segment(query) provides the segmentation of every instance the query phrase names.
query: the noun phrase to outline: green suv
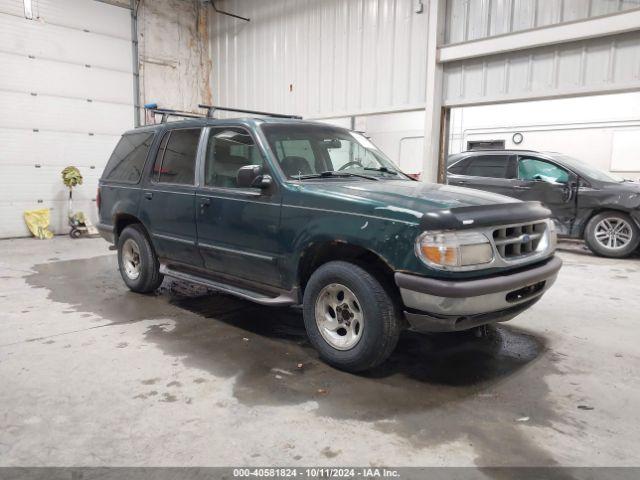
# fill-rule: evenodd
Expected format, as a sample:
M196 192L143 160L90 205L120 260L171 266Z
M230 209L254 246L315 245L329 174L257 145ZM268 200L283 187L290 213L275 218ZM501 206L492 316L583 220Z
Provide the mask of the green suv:
M508 321L534 304L554 282L562 262L555 256L556 234L547 209L537 202L527 202L471 189L415 181L403 173L364 136L356 132L320 123L275 117L234 119L196 118L142 127L126 132L117 145L100 180L98 196L99 229L103 237L117 246L119 268L124 282L133 292L148 293L159 287L165 276L199 284L267 306L301 306L309 339L325 361L346 371L362 371L380 364L393 352L402 329L436 332L467 330L487 323Z

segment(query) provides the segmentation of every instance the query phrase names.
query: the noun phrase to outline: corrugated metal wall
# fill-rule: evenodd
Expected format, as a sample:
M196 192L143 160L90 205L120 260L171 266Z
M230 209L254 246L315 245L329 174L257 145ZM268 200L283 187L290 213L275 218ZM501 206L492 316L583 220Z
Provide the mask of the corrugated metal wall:
M41 0L33 2L33 19L26 19L23 0L0 0L0 146L0 238L28 234L22 215L23 210L46 207L51 209L53 231L66 234L67 192L61 181L60 172L66 165L76 165L84 175L85 183L74 192L74 206L96 220L95 196L98 178L116 142L123 131L134 126L131 26L130 10L90 0Z
M213 87L214 103L222 105L301 114L305 116L340 116L353 113L422 107L425 101L425 87L427 32L427 14L415 12L416 2L412 0L235 0L215 3L218 7L252 19L249 23L212 12L211 40L213 64Z
M444 103L450 105L462 105L548 97L636 90L640 88L640 31L564 44L559 46L547 47L486 57L479 59L453 62L444 66Z
M447 14L445 36L445 44L458 43L468 41L525 30L592 18L640 7L640 0L447 0Z

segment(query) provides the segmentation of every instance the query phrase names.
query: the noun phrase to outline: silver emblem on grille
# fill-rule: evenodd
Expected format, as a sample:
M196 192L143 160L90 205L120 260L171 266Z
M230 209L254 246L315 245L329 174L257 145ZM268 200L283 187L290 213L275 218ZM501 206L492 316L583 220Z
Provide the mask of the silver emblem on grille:
M524 244L529 243L531 240L531 236L528 234L523 234L521 238L521 243Z

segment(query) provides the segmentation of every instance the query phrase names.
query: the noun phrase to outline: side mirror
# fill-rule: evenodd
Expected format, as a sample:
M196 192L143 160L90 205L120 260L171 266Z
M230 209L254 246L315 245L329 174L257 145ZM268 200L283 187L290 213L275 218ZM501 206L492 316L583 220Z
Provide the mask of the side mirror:
M264 169L259 165L247 165L240 168L237 173L236 180L236 185L240 188L255 188L266 189L271 185L272 181L271 177L262 173Z

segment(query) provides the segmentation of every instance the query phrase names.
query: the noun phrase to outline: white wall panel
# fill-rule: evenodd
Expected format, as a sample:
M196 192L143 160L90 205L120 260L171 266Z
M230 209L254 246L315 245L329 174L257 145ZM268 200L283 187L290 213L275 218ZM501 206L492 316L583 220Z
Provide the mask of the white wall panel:
M98 102L41 95L33 96L27 93L0 91L0 127L23 129L34 129L67 132L96 133L118 135L132 126L133 113L131 105Z
M604 15L616 13L640 7L640 0L453 0L447 0L447 14L445 36L445 44L458 43L531 29L593 18Z
M83 30L88 30L92 32L121 38L128 41L131 35L130 10L126 8L114 8L110 5L98 1L76 0L32 0L32 10L35 19L44 23ZM0 13L5 13L17 16L24 17L24 0L1 0L0 5Z
M85 133L68 133L57 131L47 131L43 130L36 132L27 129L5 128L0 128L0 167L5 171L15 166L25 165L30 168L45 167L54 167L59 170L71 164L79 167L82 171L95 170L101 172L121 135L89 135ZM28 155L25 154L25 146L28 146Z
M0 53L0 89L18 92L24 92L83 99L91 99L97 101L119 103L131 105L132 99L132 73L96 68L88 68L83 65L41 59L12 54Z
M12 15L0 13L0 51L27 56L31 55L40 58L84 65L88 65L126 72L132 72L132 56L131 41L76 29L72 29L35 20L30 20ZM110 8L122 9L123 8L110 6Z
M420 106L425 103L426 33L427 14L416 14L413 0L275 0L267 2L256 0L237 0L232 2L221 2L219 7L250 18L248 22L212 13L211 34L214 100L216 104L263 110L296 113L309 117L335 116Z
M545 47L470 60L447 63L444 68L444 102L448 105L466 105L571 95L588 94L640 89L640 31L630 33L564 44L559 46Z
M3 219L2 229L0 231L0 238L31 236L26 226L23 216L24 210L30 210L44 208L50 209L50 230L57 234L65 234L69 231L67 219L67 201L45 201L38 203L31 201L24 202L20 201L9 200L5 202L0 202L0 219ZM95 201L91 200L85 200L83 201L74 201L74 210L84 212L94 224L97 220L97 211Z
M130 10L90 0L39 0L33 2L33 19L25 19L22 0L0 0L0 109L3 113L0 119L0 237L29 235L23 220L24 209L51 208L51 229L57 233L67 233L67 191L61 180L60 171L68 165L78 166L84 177L84 184L74 191L74 207L96 220L95 197L98 179L120 134L133 126L133 94L131 21Z

